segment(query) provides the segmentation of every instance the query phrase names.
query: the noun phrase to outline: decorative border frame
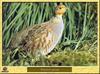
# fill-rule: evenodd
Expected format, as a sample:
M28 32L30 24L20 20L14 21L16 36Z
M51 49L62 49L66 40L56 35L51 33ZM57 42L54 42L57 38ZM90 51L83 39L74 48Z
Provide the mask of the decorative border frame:
M100 51L99 48L100 48L99 45L100 37L99 39L100 35L99 33L100 29L99 28L100 28L99 24L100 25L99 19L100 21L99 16L100 18L99 12L100 14L99 7L99 0L0 0L0 17L1 15L0 20L0 72L1 74L3 69L4 71L6 68L6 72L11 73L27 73L27 72L27 68L30 66L26 67L27 66L23 67L25 66L5 66L7 67L2 66L2 2L97 2L98 4L98 10L97 8L98 12L98 47L97 53L98 53L97 57L98 59L97 66L71 66L72 70L72 72L66 72L69 74L70 73L99 73L99 64L100 66L99 62L100 58L99 57L100 53L98 52ZM46 72L39 72L40 73L48 73ZM65 72L60 72L61 73L67 73ZM50 73L55 73L51 71ZM58 72L54 72L58 74L59 72ZM43 69L45 66L42 66ZM57 69L59 66L56 66ZM32 73L33 72L28 72L28 73ZM51 66L48 67L53 68ZM35 73L39 73L37 72L35 72ZM67 65L66 67L68 67Z

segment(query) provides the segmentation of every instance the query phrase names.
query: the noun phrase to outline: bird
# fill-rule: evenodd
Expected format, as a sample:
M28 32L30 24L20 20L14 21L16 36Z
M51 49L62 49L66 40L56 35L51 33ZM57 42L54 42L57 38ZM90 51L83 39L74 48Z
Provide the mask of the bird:
M12 48L15 48L19 46L25 50L29 51L36 55L40 53L40 54L45 55L49 54L55 47L58 43L62 36L64 28L64 24L63 19L62 17L64 13L65 13L68 8L64 5L62 4L60 4L56 6L55 11L55 16L53 17L49 20L43 23L34 25L35 26L30 26L20 31L14 35L11 39L11 43L10 43Z

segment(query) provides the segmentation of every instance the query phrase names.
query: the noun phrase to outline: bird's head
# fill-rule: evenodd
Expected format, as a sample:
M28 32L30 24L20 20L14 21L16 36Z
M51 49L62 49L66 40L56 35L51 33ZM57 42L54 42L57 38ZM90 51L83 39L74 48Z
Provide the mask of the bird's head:
M65 5L61 4L57 6L55 12L56 15L63 15L65 13L66 9L67 9L69 8L65 7Z

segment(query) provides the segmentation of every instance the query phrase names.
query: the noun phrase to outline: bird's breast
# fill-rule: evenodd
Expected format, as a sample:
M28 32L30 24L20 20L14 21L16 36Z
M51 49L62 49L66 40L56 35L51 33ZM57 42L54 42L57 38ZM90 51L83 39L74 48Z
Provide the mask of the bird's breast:
M51 33L49 34L53 37L53 41L52 44L48 50L47 52L50 53L52 51L59 41L61 39L64 27L64 24L62 23L60 23L53 28L52 29L53 33Z

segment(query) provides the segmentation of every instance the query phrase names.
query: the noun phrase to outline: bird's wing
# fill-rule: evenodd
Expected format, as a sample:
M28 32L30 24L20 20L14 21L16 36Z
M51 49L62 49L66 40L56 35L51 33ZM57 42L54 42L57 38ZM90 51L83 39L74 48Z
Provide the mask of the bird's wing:
M38 25L31 28L31 30L29 30L27 36L22 40L21 44L24 49L28 50L32 50L34 53L36 49L37 52L37 49L43 49L44 53L47 53L47 49L50 48L50 47L52 44L54 37L54 36L51 26L50 28L50 23L43 23L45 24ZM44 50L45 50L45 51L44 52Z

